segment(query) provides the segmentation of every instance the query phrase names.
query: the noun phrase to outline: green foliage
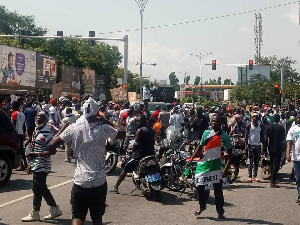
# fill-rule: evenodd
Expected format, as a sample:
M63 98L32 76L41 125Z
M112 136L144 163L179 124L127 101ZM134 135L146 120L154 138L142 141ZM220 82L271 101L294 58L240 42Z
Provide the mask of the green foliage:
M199 85L200 81L200 76L196 76L195 78L194 85Z
M190 75L189 75L185 77L184 80L184 84L185 84L189 85L190 77Z
M169 77L170 85L174 87L175 88L175 92L176 91L180 90L179 85L179 80L176 75L175 72L171 72L169 75Z
M234 85L234 83L230 80L232 79L225 79L223 83L223 85Z
M275 54L274 56L266 57L262 57L261 60L261 64L270 64L271 66L271 71L270 76L271 80L276 81L280 81L281 73L281 68L283 64L284 66L284 81L288 83L293 83L300 84L300 75L293 66L296 64L296 60L291 59L291 57L286 57L278 58Z
M208 100L204 100L202 104L203 107L206 108L210 108L215 105L216 105L216 103L212 101Z
M181 103L190 103L194 102L192 97L185 97L187 98L183 98L181 101Z

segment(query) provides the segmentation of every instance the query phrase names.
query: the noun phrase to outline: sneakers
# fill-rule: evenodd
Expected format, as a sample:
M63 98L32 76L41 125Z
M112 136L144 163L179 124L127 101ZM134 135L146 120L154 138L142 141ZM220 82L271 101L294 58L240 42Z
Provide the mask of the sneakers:
M275 182L275 184L271 182L270 185L271 188L280 188L280 185L279 187L278 183Z
M252 182L252 178L248 178L247 182L251 183Z
M43 218L46 220L51 220L62 215L62 211L60 210L59 206L54 206L56 207L50 207L49 213L51 213Z
M65 159L64 162L66 162L71 163L71 159Z
M195 211L194 214L195 216L199 216L202 212L206 210L207 209L199 209Z
M110 191L110 193L120 194L119 193L118 188L114 188L116 187L114 185Z
M21 219L22 222L29 222L36 221L40 221L40 218L39 211L36 211L32 210L29 215Z

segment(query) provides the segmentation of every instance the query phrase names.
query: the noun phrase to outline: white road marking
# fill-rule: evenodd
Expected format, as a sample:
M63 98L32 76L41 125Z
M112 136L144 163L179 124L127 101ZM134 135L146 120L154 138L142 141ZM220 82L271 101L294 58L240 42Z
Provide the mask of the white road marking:
M30 195L26 195L22 197L18 198L14 200L12 200L8 202L1 204L0 207L1 208L11 205L17 202L19 202L23 200L27 199L34 196L32 195L34 194L28 194ZM58 187L63 186L65 185L73 182L73 179L66 181L53 186L51 186L49 187L50 191L52 189L54 189Z

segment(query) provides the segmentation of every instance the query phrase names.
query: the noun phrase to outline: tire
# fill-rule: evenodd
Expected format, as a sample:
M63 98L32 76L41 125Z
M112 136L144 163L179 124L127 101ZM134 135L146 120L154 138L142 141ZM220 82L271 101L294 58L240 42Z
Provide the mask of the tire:
M6 156L0 156L0 186L4 186L10 179L12 172L12 163L10 159Z
M118 161L118 156L113 154L109 154L111 155L106 159L106 165L105 169L107 174L112 173L115 169L117 165Z
M229 175L227 179L228 181L228 183L232 184L237 178L239 173L239 169L240 165L236 164L234 166L233 164L233 169L230 169L231 175Z
M262 166L261 175L264 180L267 180L271 178L271 174L270 169L268 165L267 165L263 167Z
M153 190L153 195L155 203L156 202L160 202L161 200L161 191Z
M173 177L176 179L172 173L171 168L169 167L165 167L161 169L161 175L162 179L163 187L165 187L172 191L179 191L183 189L184 187L184 185L179 185L175 183Z

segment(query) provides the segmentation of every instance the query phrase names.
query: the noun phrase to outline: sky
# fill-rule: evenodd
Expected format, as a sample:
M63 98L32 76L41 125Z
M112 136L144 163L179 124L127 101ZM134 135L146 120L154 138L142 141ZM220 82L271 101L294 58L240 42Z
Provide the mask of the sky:
M149 76L151 80L167 80L170 73L175 72L181 83L186 72L191 76L191 82L194 82L195 77L200 74L199 58L190 55L190 53L199 54L214 53L203 58L203 67L202 72L203 80L216 79L221 76L223 80L227 78L237 82L237 67L223 64L247 64L249 60L254 58L255 51L254 46L254 34L255 12L205 21L204 19L237 13L296 1L294 0L226 0L148 0L144 13L144 27L158 26L197 20L202 21L187 24L144 30L143 41L143 62L147 64L156 63L157 66L143 65L143 76ZM23 15L34 15L37 25L49 29L49 35L56 35L56 31L61 30L67 35L80 35L87 36L90 30L96 31L96 37L121 38L128 34L129 40L129 58L128 69L135 73L139 73L139 66L134 63L140 61L140 31L133 30L140 27L140 13L139 8L135 0L53 0L49 1L33 0L0 0L0 5L6 6L8 10L15 11ZM299 50L300 46L299 3L261 11L262 16L263 36L264 43L261 51L263 56L269 56L276 55L280 57L288 56L297 61L296 69L300 72L300 57ZM108 41L109 44L118 46L123 55L123 43L116 41ZM217 60L217 71L212 71L210 66L205 64L211 63L212 59ZM126 32L116 32L130 29L134 31Z

